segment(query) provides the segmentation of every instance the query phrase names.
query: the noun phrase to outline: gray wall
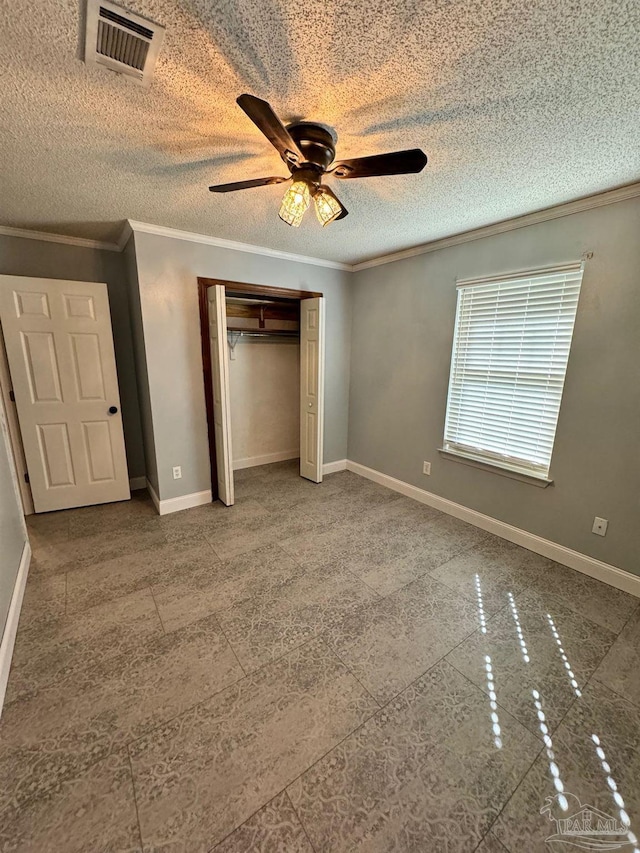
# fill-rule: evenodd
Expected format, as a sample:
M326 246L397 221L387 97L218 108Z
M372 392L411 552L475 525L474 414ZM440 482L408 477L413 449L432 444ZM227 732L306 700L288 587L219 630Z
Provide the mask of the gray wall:
M134 363L137 390L140 425L144 455L144 468L147 480L158 494L158 476L151 404L144 331L142 320L142 311L135 252L134 236L132 234L123 252L128 290Z
M145 470L134 362L125 267L123 255L115 252L15 237L0 235L0 274L17 275L58 279L107 282L111 314L127 456L130 477L144 476Z
M153 413L153 433L158 472L158 494L162 500L209 489L211 483L202 366L196 277L200 276L321 292L325 295L327 313L325 411L325 462L346 458L347 441L351 312L350 287L351 274L343 271L143 233L135 233L135 248L148 379L150 409ZM172 466L182 466L182 480L172 480Z
M436 494L616 566L640 575L640 200L630 200L358 272L354 274L351 389L349 423L349 458ZM590 250L595 256L586 265L551 468L554 485L545 490L441 458L437 451L442 444L456 301L455 278L488 275L576 260ZM595 514L610 519L605 539L590 533ZM431 477L422 475L422 460L432 461Z
M12 597L20 561L26 540L22 508L12 476L13 463L5 431L4 412L0 401L0 640L3 633Z

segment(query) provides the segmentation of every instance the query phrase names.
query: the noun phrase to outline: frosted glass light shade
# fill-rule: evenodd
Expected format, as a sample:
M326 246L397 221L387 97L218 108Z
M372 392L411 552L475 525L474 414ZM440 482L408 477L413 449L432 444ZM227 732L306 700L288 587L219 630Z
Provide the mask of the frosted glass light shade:
M317 217L323 227L329 224L337 218L342 213L342 207L335 197L330 193L325 191L323 187L319 187L314 196L315 208Z
M299 227L303 217L310 203L310 192L308 184L304 181L297 180L293 182L285 194L282 203L279 213L279 217L290 226Z

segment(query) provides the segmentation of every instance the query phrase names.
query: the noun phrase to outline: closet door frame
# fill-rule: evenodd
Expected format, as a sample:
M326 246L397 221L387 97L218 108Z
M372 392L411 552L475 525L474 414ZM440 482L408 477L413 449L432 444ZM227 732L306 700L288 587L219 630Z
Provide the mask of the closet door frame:
M197 281L201 336L201 343L205 400L207 419L209 451L211 470L212 501L218 500L217 468L212 377L212 369L209 336L209 322L207 289L219 284L225 287L226 295L247 296L296 301L324 296L322 292L313 292L241 282L203 277L198 277Z

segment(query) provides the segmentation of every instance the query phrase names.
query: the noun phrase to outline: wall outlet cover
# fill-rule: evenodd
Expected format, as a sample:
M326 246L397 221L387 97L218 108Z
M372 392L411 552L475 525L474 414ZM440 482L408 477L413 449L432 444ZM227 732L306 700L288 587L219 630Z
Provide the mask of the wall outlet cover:
M431 463L424 460L423 465L423 474L428 475L430 475L431 471Z
M180 466L177 466L173 467L173 478L175 479L179 479L182 477L181 468Z
M604 536L606 535L608 524L608 520L603 518L595 517L594 522L592 528L592 532L597 535Z

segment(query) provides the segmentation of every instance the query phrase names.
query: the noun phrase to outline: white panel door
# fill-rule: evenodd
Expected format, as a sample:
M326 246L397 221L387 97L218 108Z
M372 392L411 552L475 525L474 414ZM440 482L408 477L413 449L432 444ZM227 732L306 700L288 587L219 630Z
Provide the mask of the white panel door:
M322 297L300 300L300 378L301 384L300 407L300 476L318 483L322 482L323 454L324 389L324 301Z
M225 291L224 285L214 285L207 289L213 399L218 496L225 505L230 506L234 504L234 488L232 456L230 398Z
M9 276L0 276L0 315L35 510L41 512L129 499L130 495L110 314L106 284Z

